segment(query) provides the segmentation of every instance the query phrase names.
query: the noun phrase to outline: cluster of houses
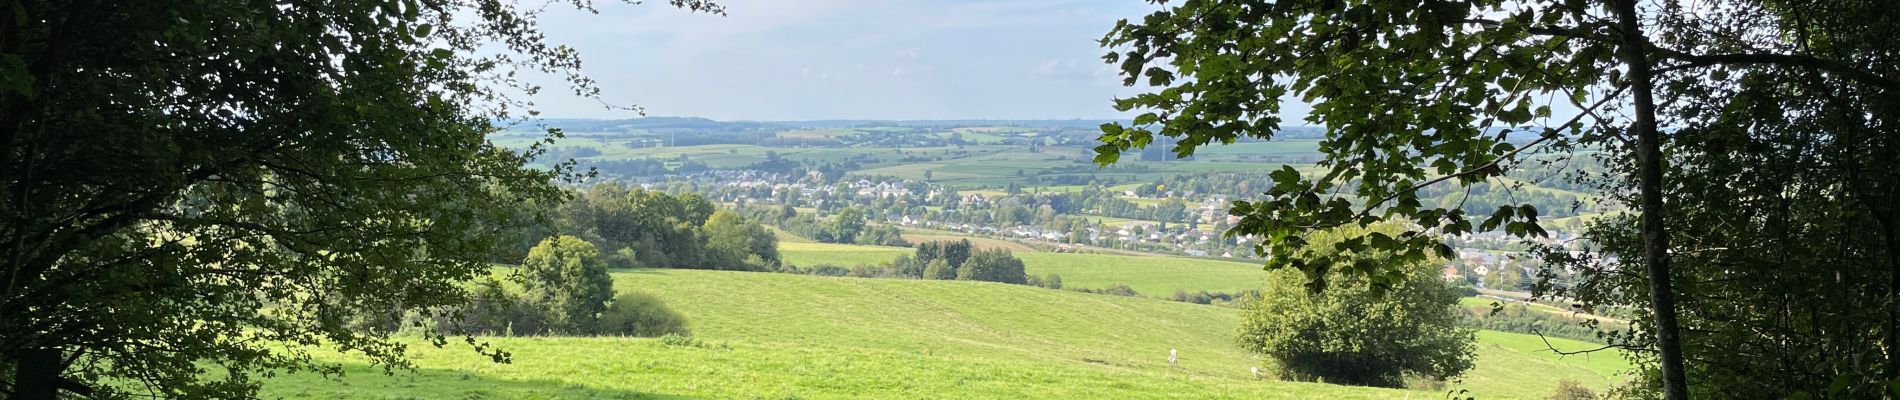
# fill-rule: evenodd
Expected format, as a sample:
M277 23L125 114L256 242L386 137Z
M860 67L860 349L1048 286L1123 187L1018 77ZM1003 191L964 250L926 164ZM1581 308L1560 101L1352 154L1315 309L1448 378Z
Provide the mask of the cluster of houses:
M1188 224L1171 224L1164 230L1158 222L1137 220L1057 227L1032 225L996 226L973 223L936 220L929 216L902 212L894 212L881 216L888 223L901 226L946 230L1001 238L1110 247L1125 247L1131 243L1148 250L1170 249L1185 255L1205 257L1236 257L1235 246L1209 244L1223 239L1222 235L1209 229L1188 229ZM926 203L938 203L949 192L939 186L900 180L879 181L863 178L852 180L827 182L814 172L789 174L751 170L710 170L683 177L701 184L727 187L720 200L742 206L786 204L823 207L830 201L862 202L877 199L919 199ZM1236 224L1239 217L1227 214L1229 197L1223 194L1193 196L1187 211L1202 227ZM1447 279L1474 273L1480 278L1503 262L1498 254L1466 249L1458 262L1478 266L1476 270L1447 267ZM966 208L983 208L996 200L981 194L960 194L958 202ZM1155 195L1189 198L1191 193L1163 192ZM1238 237L1240 243L1250 242L1252 237ZM1130 191L1125 197L1142 197ZM1251 252L1243 252L1242 257L1252 256Z

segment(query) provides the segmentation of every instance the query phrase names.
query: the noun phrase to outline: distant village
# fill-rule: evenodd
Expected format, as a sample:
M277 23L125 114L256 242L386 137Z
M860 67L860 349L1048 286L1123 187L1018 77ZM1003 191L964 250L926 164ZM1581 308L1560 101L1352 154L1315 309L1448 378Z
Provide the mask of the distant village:
M1258 259L1252 248L1254 238L1246 234L1229 237L1220 234L1240 220L1228 212L1229 194L1160 190L1145 195L1134 190L1113 190L1097 187L1071 192L1026 192L1019 188L964 190L914 180L867 176L830 176L814 169L798 173L724 169L701 171L638 184L645 189L678 192L695 192L736 208L785 207L823 217L848 207L862 209L870 220L908 229L943 231L1022 242L1060 252L1114 250L1148 252L1197 257L1233 259ZM1538 262L1527 255L1527 242L1496 232L1488 232L1447 239L1457 245L1457 258L1447 261L1442 271L1446 279L1499 290L1525 290L1541 270ZM1180 213L1146 213L1110 215L1111 205L1132 203L1181 204ZM1549 246L1567 246L1572 235L1555 229L1550 236L1530 243Z

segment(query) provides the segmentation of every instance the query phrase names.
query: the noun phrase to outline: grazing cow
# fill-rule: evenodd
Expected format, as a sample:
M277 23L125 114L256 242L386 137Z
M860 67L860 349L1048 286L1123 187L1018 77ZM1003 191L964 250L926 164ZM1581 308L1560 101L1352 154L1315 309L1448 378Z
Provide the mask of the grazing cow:
M1177 349L1170 348L1170 353L1167 360L1172 365L1176 365L1177 359Z
M1255 367L1251 367L1250 369L1253 379L1257 380L1261 379L1261 374L1260 370L1257 366Z

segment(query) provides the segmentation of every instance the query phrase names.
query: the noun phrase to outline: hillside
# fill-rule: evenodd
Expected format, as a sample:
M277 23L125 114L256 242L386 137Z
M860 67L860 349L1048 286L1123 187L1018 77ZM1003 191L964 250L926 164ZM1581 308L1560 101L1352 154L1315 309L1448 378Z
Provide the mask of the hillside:
M640 270L616 273L616 288L656 293L689 319L695 336L708 346L667 345L656 339L582 338L520 338L492 340L515 353L513 365L494 365L459 346L442 350L417 345L420 374L385 377L362 365L352 365L350 383L327 382L307 373L278 377L266 389L265 397L318 398L802 398L1431 398L1443 393L1251 380L1246 369L1258 361L1230 342L1239 319L1232 309L1147 299L1088 294L991 283L818 277L798 275L682 270ZM1481 398L1532 398L1545 396L1558 379L1573 379L1598 387L1611 382L1604 374L1622 365L1618 359L1562 359L1535 352L1535 337L1486 331L1480 338L1478 368L1448 390L1468 389ZM1180 349L1180 365L1170 367L1165 360L1168 348ZM1580 348L1585 344L1565 341L1559 345Z

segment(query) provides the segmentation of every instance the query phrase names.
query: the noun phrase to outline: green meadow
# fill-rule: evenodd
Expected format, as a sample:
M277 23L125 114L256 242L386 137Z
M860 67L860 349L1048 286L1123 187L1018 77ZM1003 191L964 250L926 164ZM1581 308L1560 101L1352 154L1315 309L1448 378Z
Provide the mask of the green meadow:
M1110 254L1026 252L1017 251L1015 255L1024 261L1026 272L1033 275L1058 274L1067 288L1100 288L1115 284L1127 285L1143 295L1166 296L1177 290L1234 292L1260 287L1263 275L1260 264L1204 259ZM850 267L862 264L873 265L890 261L901 255L914 253L911 248L817 243L781 243L780 251L784 261L803 267L825 264Z
M635 338L481 338L513 353L512 364L495 364L455 342L441 350L416 341L411 347L419 369L387 375L350 357L321 352L319 358L346 366L347 382L306 373L286 374L269 379L264 398L495 399L715 399L1154 398L1159 399L1438 398L1458 389L1483 399L1542 398L1563 378L1598 387L1610 385L1627 363L1609 355L1557 357L1534 336L1480 331L1477 367L1459 380L1436 390L1400 390L1252 379L1248 369L1260 361L1231 342L1240 317L1235 309L1150 299L1091 294L982 282L899 280L691 270L634 270L615 273L616 288L653 293L687 318L694 337L687 341ZM1555 339L1559 348L1580 349L1590 344ZM1168 348L1180 351L1177 365L1166 362Z

